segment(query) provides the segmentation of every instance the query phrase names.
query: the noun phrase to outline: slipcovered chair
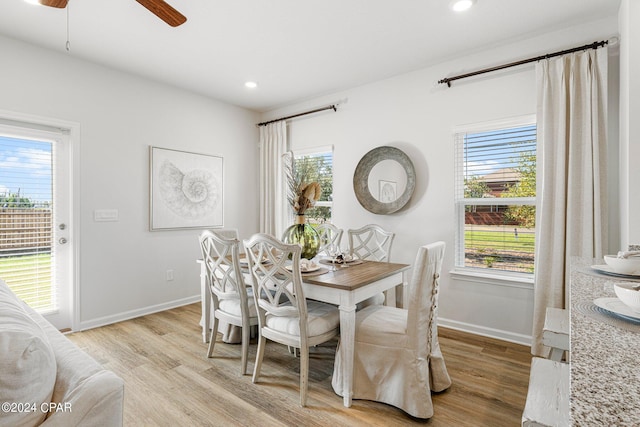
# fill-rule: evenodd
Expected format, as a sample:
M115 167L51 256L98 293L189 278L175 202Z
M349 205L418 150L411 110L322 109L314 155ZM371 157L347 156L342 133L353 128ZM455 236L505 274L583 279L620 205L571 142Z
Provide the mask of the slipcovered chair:
M361 228L348 230L349 242L349 250L350 254L353 258L365 260L371 260L383 262L390 262L391 249L395 233L387 231L378 225L374 224L370 224ZM380 305L385 303L385 294L381 293L357 304L358 310L370 305Z
M328 223L322 223L315 227L320 239L320 247L317 254L321 255L330 256L338 254L341 250L341 241L343 233L343 230L332 224Z
M440 392L448 388L452 384L439 346L437 332L437 316L438 284L445 247L445 242L437 242L420 248L416 257L409 290L409 310L386 306L372 305L356 313L355 350L353 374L353 398L382 402L398 407L410 415L419 418L429 418L434 415L430 391ZM342 360L337 350L332 381L333 390L339 395L343 395Z
M206 280L211 292L213 315L212 335L209 341L207 357L212 357L215 344L219 320L229 324L241 327L242 340L241 361L241 375L246 374L248 361L248 351L250 339L250 326L258 324L257 312L254 300L248 295L246 286L239 262L239 253L240 243L237 239L224 237L220 232L204 230L199 237L202 255L206 270Z
M243 240L251 274L255 304L258 308L259 332L259 339L252 381L256 383L259 376L267 339L295 348L300 349L300 405L305 407L307 399L308 367L309 361L309 347L321 344L337 336L339 331L339 311L335 306L312 300L307 301L304 296L300 266L301 247L296 244L286 244L267 234L256 234L248 240Z

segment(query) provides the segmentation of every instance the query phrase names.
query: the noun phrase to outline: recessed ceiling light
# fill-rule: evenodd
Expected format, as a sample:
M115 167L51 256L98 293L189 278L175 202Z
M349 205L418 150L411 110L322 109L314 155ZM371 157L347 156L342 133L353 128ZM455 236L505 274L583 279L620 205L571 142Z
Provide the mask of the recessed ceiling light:
M459 12L465 11L469 9L474 5L475 1L476 0L456 0L451 3L451 7L454 11Z
M258 85L257 82L252 81L248 81L244 84L246 88L253 89L257 88Z

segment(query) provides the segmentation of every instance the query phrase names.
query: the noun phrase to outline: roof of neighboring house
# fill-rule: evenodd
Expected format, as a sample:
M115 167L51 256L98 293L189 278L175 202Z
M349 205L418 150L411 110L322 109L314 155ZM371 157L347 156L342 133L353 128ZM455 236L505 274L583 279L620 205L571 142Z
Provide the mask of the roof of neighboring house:
M495 171L482 177L482 181L489 183L496 182L515 182L520 181L520 173L516 169L510 168L504 168Z

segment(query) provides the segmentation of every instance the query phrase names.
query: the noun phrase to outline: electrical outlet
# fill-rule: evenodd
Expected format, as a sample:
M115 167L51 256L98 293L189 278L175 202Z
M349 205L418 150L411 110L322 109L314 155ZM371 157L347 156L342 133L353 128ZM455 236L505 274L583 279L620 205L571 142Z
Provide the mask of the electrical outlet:
M171 269L167 270L166 271L166 281L173 281L174 279L174 271Z

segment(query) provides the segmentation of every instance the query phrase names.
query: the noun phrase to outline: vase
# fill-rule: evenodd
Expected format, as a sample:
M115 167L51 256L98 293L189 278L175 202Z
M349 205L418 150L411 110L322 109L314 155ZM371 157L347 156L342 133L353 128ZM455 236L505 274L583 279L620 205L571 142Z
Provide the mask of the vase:
M320 246L320 237L314 228L306 222L305 214L297 214L295 223L286 229L283 234L282 241L288 244L298 244L302 247L301 254L301 258L310 259L314 258L317 254Z

